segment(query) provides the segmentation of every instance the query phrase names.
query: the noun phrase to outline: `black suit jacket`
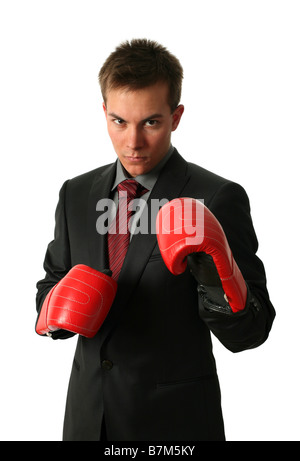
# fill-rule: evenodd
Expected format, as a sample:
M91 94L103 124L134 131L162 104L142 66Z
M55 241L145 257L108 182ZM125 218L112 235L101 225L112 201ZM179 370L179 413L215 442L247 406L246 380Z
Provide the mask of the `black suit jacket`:
M224 430L217 373L212 349L211 330L227 348L234 352L256 347L265 341L269 333L275 314L267 292L264 266L256 255L257 241L251 218L247 195L241 186L186 161L175 151L161 172L149 199L147 211L151 217L151 199L172 199L182 196L203 199L205 204L215 215L222 225L236 260L249 288L246 310L231 316L206 311L198 298L197 285L189 270L178 276L172 275L167 269L160 254L155 233L134 235L130 244L119 279L117 295L109 314L97 335L92 340L79 336L69 384L64 425L64 440L99 440L104 416L108 441L224 440ZM106 243L106 236L98 233L95 226L98 218L97 204L100 199L108 197L115 174L116 164L110 164L68 181L62 187L56 213L55 239L48 245L44 265L46 276L37 285L37 308L38 312L47 293L74 265L82 263L101 271L108 267ZM68 338L71 334L59 330L53 338Z

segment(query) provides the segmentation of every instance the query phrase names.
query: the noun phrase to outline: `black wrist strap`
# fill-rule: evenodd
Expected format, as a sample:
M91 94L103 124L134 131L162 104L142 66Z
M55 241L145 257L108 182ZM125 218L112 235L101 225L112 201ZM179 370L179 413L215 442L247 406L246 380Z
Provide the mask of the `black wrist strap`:
M232 310L228 302L225 294L222 287L207 287L203 285L198 285L197 289L202 302L204 308L209 311L214 312L218 312L229 315L233 314Z

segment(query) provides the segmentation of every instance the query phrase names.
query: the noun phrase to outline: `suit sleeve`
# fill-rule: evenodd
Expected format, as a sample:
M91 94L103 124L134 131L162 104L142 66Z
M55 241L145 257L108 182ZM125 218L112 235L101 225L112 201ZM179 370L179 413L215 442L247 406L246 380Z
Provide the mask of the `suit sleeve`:
M43 304L44 299L53 286L55 286L68 272L71 268L70 246L69 243L67 223L65 212L65 200L68 181L66 181L62 187L59 194L59 200L56 208L55 217L55 223L54 238L48 245L44 261L45 278L37 282L36 304L36 308L38 315L37 320ZM52 333L52 339L65 339L75 335L62 329Z
M258 243L252 221L248 197L244 189L236 183L229 182L222 186L207 205L212 212L220 222L226 235L234 257L242 273L247 285L248 291L246 306L244 310L234 314L228 315L216 312L211 312L204 308L199 295L199 314L213 333L225 347L233 352L238 352L257 347L267 340L275 317L275 310L269 298L267 287L265 270L262 261L257 257Z

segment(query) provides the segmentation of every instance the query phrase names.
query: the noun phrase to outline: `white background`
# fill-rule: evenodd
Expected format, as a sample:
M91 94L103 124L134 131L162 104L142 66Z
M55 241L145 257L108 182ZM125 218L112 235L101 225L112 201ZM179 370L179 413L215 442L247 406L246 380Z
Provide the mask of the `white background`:
M62 342L39 337L34 333L36 281L44 276L42 265L47 244L53 238L54 214L60 188L64 180L114 160L115 156L107 135L97 78L99 69L108 55L122 40L144 36L162 43L181 59L185 72L183 100L185 111L180 127L173 137L173 143L185 158L242 184L250 197L253 219L260 244L259 251L267 272L269 290L277 315L269 340L258 349L237 354L230 353L215 340L214 347L222 390L227 440L256 441L292 441L300 439L299 407L299 273L298 180L300 83L299 51L300 37L299 1L286 0L216 1L187 0L115 1L87 0L0 0L1 82L0 86L1 146L1 344L0 439L10 441L61 440L64 406L76 338Z

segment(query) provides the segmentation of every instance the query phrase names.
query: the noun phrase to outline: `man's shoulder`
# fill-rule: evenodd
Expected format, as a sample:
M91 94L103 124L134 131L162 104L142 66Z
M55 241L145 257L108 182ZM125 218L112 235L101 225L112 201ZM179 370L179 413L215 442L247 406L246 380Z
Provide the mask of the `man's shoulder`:
M190 179L187 188L191 195L203 198L207 205L218 199L223 203L227 201L238 200L245 200L245 204L248 200L247 193L242 185L234 180L222 176L193 163L187 162L190 175Z
M68 180L68 186L71 187L78 188L86 186L90 186L94 181L95 180L99 178L108 172L113 168L114 168L115 162L113 163L107 164L88 171L80 174Z
M181 158L181 162L184 162L186 166L186 173L190 176L192 180L197 181L204 181L216 185L224 184L231 181L229 179L224 177L197 164L186 159L186 157L182 157L175 148L175 153L180 160Z
M196 190L200 190L204 194L209 196L213 194L218 190L222 188L226 185L233 184L232 180L207 169L194 163L187 162L187 169L189 173L190 177L189 186Z
M220 175L201 166L191 162L187 162L188 168L191 174L197 178L207 178L212 181L216 183L222 183L230 181L229 179L224 177Z
M184 194L204 199L209 204L215 197L223 196L224 198L238 195L241 196L246 196L246 193L242 186L232 179L220 175L215 172L211 171L200 165L187 160L180 156L182 161L183 159L185 166L185 172L188 177L188 180L182 192Z

